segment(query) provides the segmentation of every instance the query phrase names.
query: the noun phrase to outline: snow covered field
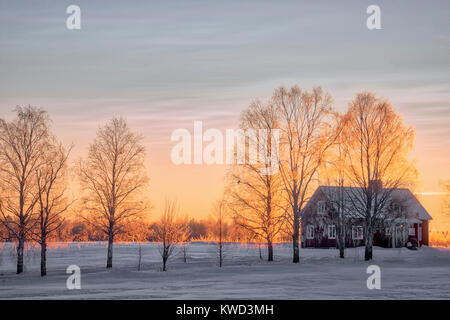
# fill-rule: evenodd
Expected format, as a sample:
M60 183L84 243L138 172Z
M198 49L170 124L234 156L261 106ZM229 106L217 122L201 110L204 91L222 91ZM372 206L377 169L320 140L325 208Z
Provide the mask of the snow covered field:
M260 261L257 247L234 245L227 249L223 269L216 266L215 245L197 242L190 245L188 263L184 263L180 252L168 262L168 272L161 272L161 260L155 244L142 244L142 269L138 272L138 243L123 244L114 246L114 266L111 271L105 269L106 248L104 243L62 243L48 252L48 277L41 278L39 272L39 248L27 250L25 258L25 274L16 275L14 251L10 244L0 244L0 299L450 299L450 249L424 247L418 250L375 248L373 262L363 262L364 248L346 249L346 260L339 259L337 249L301 249L301 264L291 264L291 244L278 245L275 249L275 262ZM81 290L68 290L66 286L66 267L75 264L81 268ZM366 269L371 263L381 267L381 290L368 290L366 284L367 277Z

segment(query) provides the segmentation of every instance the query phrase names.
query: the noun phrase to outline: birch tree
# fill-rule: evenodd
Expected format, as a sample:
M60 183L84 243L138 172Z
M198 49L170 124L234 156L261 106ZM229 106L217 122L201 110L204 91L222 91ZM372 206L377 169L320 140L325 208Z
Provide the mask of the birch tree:
M226 226L227 226L226 222L227 214L227 206L225 200L221 199L216 202L213 206L212 214L213 218L213 223L210 230L210 238L215 240L216 250L217 255L218 259L218 262L220 269L223 265L224 257L226 249L227 230Z
M97 131L97 136L89 148L88 158L79 162L79 173L81 185L84 191L83 206L86 213L83 217L85 221L104 233L108 240L107 261L106 268L112 268L113 250L114 237L122 231L126 223L132 219L138 218L147 208L142 192L148 181L144 166L145 149L141 142L142 137L132 132L123 118L114 118Z
M187 263L189 245L192 237L192 231L190 227L190 219L188 215L184 216L178 220L178 224L180 229L179 232L180 236L179 237L179 243L181 247L183 258L184 263Z
M69 202L65 195L66 189L67 160L69 156L71 148L67 151L63 148L61 144L50 144L45 151L44 163L40 168L36 169L35 176L38 194L38 214L37 218L38 222L37 232L33 230L33 236L40 245L41 249L41 276L47 275L46 263L47 241L50 235L60 229L64 221L62 215L69 207L72 202Z
M335 143L331 146L324 162L323 163L324 166L322 170L324 173L328 185L336 186L335 191L330 194L328 200L332 208L332 219L336 226L336 239L340 258L345 258L345 227L346 223L352 216L346 205L346 188L345 165L347 152L345 142L345 140L352 138L345 135L349 132L344 129L348 121L348 117L334 112L333 120L336 124L336 138Z
M44 152L48 143L50 120L47 112L40 108L30 106L26 107L17 106L15 110L16 118L10 122L0 118L0 221L17 241L17 274L23 273L24 268L23 255L25 242L30 239L30 232L34 227L36 222L35 215L35 207L39 200L39 194L34 174L44 165Z
M260 133L254 135L248 134L248 146L258 146L259 151L259 162L251 162L251 155L248 155L247 160L244 164L237 164L232 170L230 176L230 183L227 193L230 208L235 222L242 227L253 233L255 238L266 240L268 251L268 261L273 261L273 244L282 227L284 216L280 203L282 195L282 181L279 172L279 161L278 152L279 144L276 140L276 130L280 130L278 126L279 121L276 108L272 104L264 105L260 101L255 101L243 113L241 117L241 129L250 132ZM246 149L251 152L251 147Z
M311 92L304 91L297 85L288 90L283 87L276 90L273 96L273 103L278 109L280 113L280 126L282 130L281 146L282 151L280 156L281 162L280 171L282 176L287 203L287 219L292 228L293 263L299 263L299 230L302 211L312 193L313 186L319 168L323 162L325 153L334 142L335 136L330 128L329 115L331 110L332 98L319 87L314 88Z
M173 255L177 245L180 241L183 231L179 224L176 220L179 214L179 207L176 201L166 200L165 205L160 218L158 222L154 226L154 238L158 243L158 250L161 256L162 260L162 271L167 271L167 263L170 257Z
M365 92L357 95L349 105L347 115L349 119L345 134L352 139L346 139L347 160L346 167L346 176L351 186L358 187L347 190L351 193L348 197L351 203L352 211L358 214L365 222L365 260L371 260L373 256L373 236L376 226L379 221L387 218L387 212L390 205L393 193L398 188L411 184L416 175L416 171L408 156L413 147L415 133L412 127L406 126L401 118L394 110L392 106L387 100L376 98L373 93Z

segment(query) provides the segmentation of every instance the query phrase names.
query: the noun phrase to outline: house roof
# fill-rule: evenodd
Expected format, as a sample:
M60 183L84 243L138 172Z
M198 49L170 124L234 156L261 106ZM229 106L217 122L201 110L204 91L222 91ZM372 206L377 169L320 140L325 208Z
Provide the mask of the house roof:
M403 207L412 215L412 218L423 220L430 220L433 218L431 216L409 189L403 188L399 188L391 191L390 196L394 202L396 201L400 202ZM357 193L362 193L363 189L358 187L349 187L329 186L319 186L316 192L320 191L331 201L335 201L342 190L342 196L345 201L351 201L351 198L359 194ZM382 190L390 190L386 188Z

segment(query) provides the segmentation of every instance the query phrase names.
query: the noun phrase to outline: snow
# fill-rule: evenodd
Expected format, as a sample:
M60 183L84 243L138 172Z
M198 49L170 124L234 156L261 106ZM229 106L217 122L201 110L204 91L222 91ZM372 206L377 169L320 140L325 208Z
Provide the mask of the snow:
M106 243L60 243L48 252L48 276L41 278L39 272L39 248L26 250L25 271L22 275L15 275L15 256L11 244L0 244L0 299L450 299L450 249L422 247L417 252L404 248L396 249L374 248L374 260L370 262L363 261L364 247L346 249L346 256L344 260L338 258L338 251L334 249L300 249L301 263L291 264L291 244L279 244L274 248L275 262L260 261L258 247L235 244L230 245L226 252L223 268L216 266L216 253L214 245L203 242L195 242L190 245L188 263L183 262L181 252L170 259L167 272L161 272L161 263L156 246L151 243L142 244L142 270L137 272L138 256L138 244L134 243L114 245L114 268L106 270ZM66 286L67 277L66 268L73 263L81 268L81 290L68 290ZM370 275L366 273L367 267L373 264L381 267L381 290L369 290L365 284Z

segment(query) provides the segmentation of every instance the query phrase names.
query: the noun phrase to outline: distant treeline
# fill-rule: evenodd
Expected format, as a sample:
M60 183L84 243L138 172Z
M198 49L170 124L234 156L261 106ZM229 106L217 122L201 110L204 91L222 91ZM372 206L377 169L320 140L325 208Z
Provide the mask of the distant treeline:
M77 242L92 241L107 241L105 234L82 220L73 219L64 221L60 229L52 235L49 241ZM135 221L128 224L122 233L117 236L117 241L157 241L154 231L157 222L151 222ZM214 235L215 221L210 218L205 219L190 219L188 223L190 232L189 236L189 240L214 240ZM252 238L251 234L232 221L228 223L224 223L224 237L226 241L241 242L255 242L259 240ZM430 230L430 246L450 248L450 233L447 231ZM14 236L8 233L6 229L0 225L0 241L15 241ZM279 237L278 241L289 242L289 235Z
M92 241L106 241L107 237L105 234L85 221L77 219L67 219L62 223L61 228L54 232L48 240L51 241L75 242ZM117 241L157 241L155 234L155 229L157 222L134 221L127 224L122 232L117 235ZM214 238L214 229L216 223L214 219L209 218L205 219L189 219L188 223L189 231L189 240L210 240ZM230 222L224 222L223 228L224 236L224 240L236 242L254 242L259 240L252 237L251 233L247 231L232 221ZM7 232L6 228L0 225L0 241L15 241L14 235ZM289 236L286 236L286 239L278 239L289 241Z
M441 247L450 248L450 233L447 231L430 230L430 246L437 247Z

